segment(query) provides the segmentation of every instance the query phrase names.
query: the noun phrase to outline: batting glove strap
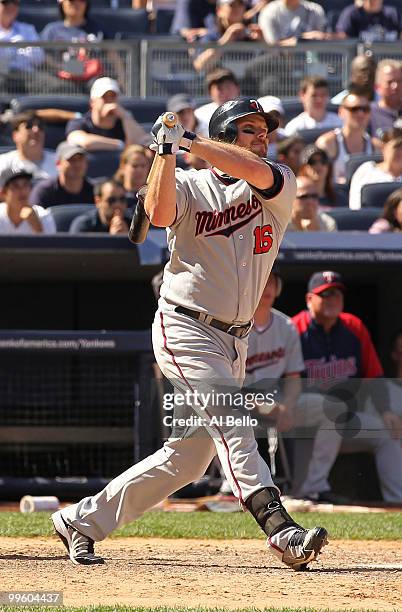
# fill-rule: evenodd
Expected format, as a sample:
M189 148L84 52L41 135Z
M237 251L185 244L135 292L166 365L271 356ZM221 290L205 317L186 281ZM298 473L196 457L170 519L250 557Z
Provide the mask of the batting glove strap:
M179 149L179 147L177 143L159 143L158 146L158 154L162 156L165 155L173 155L177 153Z
M187 151L185 152L190 152L191 150L192 144L195 138L196 138L196 134L194 133L189 131L185 131L180 141L180 150Z
M165 155L176 154L179 149L178 149L177 145L167 143L159 144L155 142L150 145L149 144L149 149L155 152L159 155L163 156Z

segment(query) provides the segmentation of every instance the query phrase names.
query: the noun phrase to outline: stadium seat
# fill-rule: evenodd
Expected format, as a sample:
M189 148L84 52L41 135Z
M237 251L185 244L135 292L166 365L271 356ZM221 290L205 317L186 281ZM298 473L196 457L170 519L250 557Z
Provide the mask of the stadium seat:
M34 25L39 34L49 22L60 20L60 14L54 1L51 6L40 6L36 3L29 6L21 5L19 12L18 20L21 22L26 22Z
M97 180L103 178L108 178L114 175L119 165L120 151L94 151L89 153L88 154L88 169L87 176L91 179Z
M94 204L70 204L66 205L62 205L49 207L48 209L51 213L55 221L57 232L68 232L71 224L74 219L79 216L86 213L94 208Z
M329 32L334 32L336 31L336 27L339 17L341 13L341 10L329 10L326 16L327 18L327 28Z
M349 184L354 173L360 165L368 161L374 161L378 162L382 161L382 153L374 153L372 154L357 154L351 155L349 159L346 162L346 182Z
M101 8L96 10L96 17L101 23L105 23L108 31L113 35L115 39L122 40L140 37L150 33L148 13L145 9L118 9L120 10Z
M319 136L323 134L324 133L329 131L328 127L324 128L320 128L304 129L298 130L296 135L302 138L306 144L311 144L315 142Z
M172 9L159 8L156 11L154 26L154 34L170 34L170 29L172 24L175 11Z
M10 102L10 106L14 114L28 110L32 110L50 108L54 108L64 110L69 110L76 112L85 113L88 109L89 97L84 95L58 95L24 95L13 98Z
M319 4L323 7L326 14L328 14L328 12L332 10L336 10L340 11L347 6L351 6L352 2L351 0L320 0ZM393 4L393 2L390 3Z
M361 208L380 207L381 210L385 202L385 201L392 192L402 187L402 182L386 182L382 183L377 183L364 185L361 190Z
M154 97L155 98L149 97L145 98L122 96L121 101L122 105L133 114L134 118L140 123L147 123L152 122L152 125L157 117L166 110L166 98Z
M381 216L382 209L377 207L369 208L363 208L356 211L346 207L340 207L330 210L332 211L327 211L330 216L335 219L339 231L368 231L374 221Z

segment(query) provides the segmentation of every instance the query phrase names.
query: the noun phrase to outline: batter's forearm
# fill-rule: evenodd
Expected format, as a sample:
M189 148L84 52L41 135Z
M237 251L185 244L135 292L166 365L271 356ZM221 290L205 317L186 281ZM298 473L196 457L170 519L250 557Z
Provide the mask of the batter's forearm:
M144 203L144 207L147 215L153 225L160 227L168 227L173 223L176 216L176 186L175 179L176 155L165 155L163 156L157 156L155 163L155 169L152 177L148 185L148 189Z
M255 154L241 147L229 143L219 142L198 136L192 143L191 153L203 159L220 170L236 178L243 179L252 185L263 190L268 189L273 186L274 181L273 174L269 166Z

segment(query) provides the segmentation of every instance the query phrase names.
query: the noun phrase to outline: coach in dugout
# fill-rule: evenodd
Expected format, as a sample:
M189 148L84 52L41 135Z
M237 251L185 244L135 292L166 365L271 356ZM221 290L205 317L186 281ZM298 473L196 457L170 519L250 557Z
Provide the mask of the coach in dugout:
M311 414L321 414L328 422L317 431L314 441L312 456L307 469L307 475L296 494L317 501L337 502L328 482L328 476L340 450L352 452L368 451L374 453L380 486L384 502L402 503L402 447L399 440L402 426L401 419L391 410L386 385L380 380L367 386L378 415L373 415L361 410L357 401L365 386L356 379L378 379L383 377L383 370L367 328L359 318L343 310L346 287L340 275L332 271L322 271L312 275L308 283L306 298L307 309L293 317L293 321L300 335L308 387L313 392L301 394L296 411L306 414L306 425ZM350 399L350 405L345 404L348 391ZM340 384L337 392L335 384L337 380Z

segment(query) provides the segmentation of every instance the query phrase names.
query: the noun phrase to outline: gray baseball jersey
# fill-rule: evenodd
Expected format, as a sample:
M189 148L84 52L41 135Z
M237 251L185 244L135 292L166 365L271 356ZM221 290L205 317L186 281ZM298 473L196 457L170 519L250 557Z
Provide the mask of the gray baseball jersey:
M177 215L171 227L167 229L170 261L166 264L161 292L163 310L180 305L202 312L229 323L245 323L252 319L276 256L290 217L292 204L296 191L295 177L289 167L266 161L273 169L276 178L274 187L263 192L243 181L226 176L215 169L176 171Z
M303 372L304 364L300 339L297 331L291 319L283 313L272 308L270 320L265 329L259 330L254 326L249 336L248 351L246 366L246 385L250 385L262 379L268 379L275 380L286 374Z

